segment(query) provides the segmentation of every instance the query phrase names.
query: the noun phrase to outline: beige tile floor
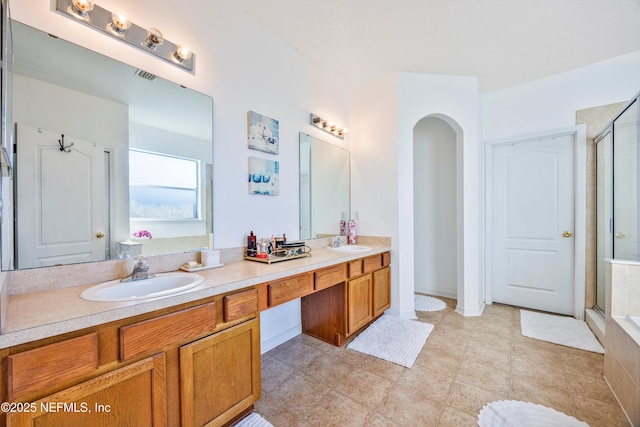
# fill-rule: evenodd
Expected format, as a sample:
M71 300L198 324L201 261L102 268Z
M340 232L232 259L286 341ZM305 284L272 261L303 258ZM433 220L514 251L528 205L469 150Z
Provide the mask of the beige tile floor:
M446 300L448 307L443 311L418 314L419 320L434 324L434 329L412 368L406 368L344 348L338 348L302 334L262 355L262 397L256 404L256 410L276 427L313 426L319 427L340 426L476 426L477 414L483 405L497 400L510 399L527 401L551 407L588 423L591 427L604 426L608 427L629 425L603 377L603 355L565 347L524 337L520 333L519 308L495 304L487 307L481 317L466 318L454 313L455 300Z

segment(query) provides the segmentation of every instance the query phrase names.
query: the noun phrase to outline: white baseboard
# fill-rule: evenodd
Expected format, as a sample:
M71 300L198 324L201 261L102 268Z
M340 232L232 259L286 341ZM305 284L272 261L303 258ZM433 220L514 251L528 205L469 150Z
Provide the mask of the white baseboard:
M301 334L302 332L302 325L298 324L264 341L261 341L261 354L263 354L283 343Z
M387 314L405 319L417 319L417 316L415 310L400 310L393 308L391 308L387 310L386 309L385 314Z
M432 288L425 286L415 285L415 292L422 294L425 294L434 296L438 296L451 299L457 299L457 292L453 292L444 290L440 290Z
M463 316L468 317L478 317L482 315L485 305L483 302L480 306L476 307L464 307L459 304L456 307L455 311Z

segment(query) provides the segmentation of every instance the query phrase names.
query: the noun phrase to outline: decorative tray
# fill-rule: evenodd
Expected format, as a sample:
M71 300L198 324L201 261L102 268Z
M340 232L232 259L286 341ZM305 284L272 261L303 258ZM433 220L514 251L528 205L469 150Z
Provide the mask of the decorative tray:
M246 248L244 259L268 264L311 256L311 248L305 245L306 246L300 246L285 248L279 248L266 256L266 258L260 258L256 256L248 256Z

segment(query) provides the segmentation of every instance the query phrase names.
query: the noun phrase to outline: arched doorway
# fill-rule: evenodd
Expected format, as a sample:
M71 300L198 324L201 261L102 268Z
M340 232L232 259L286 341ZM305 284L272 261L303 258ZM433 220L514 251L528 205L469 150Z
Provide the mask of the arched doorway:
M427 116L420 120L413 129L414 255L414 283L416 292L456 299L458 295L459 270L460 238L460 195L458 191L461 171L458 166L458 144L459 138L455 122L451 125L451 119L438 116Z

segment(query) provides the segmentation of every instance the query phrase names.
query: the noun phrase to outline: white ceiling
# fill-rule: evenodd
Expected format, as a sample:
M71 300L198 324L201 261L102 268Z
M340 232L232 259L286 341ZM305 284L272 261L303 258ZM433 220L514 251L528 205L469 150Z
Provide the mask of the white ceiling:
M412 72L436 74L479 76L485 91L491 91L525 82L628 53L640 50L640 0L268 0L235 0L234 4L255 21L265 27L327 73L343 80L348 86L391 72Z

